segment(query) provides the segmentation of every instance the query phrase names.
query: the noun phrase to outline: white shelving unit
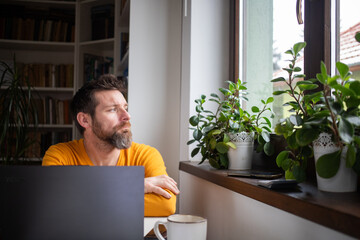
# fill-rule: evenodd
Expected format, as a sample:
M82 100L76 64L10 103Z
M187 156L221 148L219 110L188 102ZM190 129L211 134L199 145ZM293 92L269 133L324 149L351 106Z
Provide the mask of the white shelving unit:
M113 73L118 76L121 76L123 71L127 66L128 61L120 58L121 33L129 33L129 20L130 0L76 0L72 1L12 0L4 0L0 2L0 9L8 5L14 5L20 8L22 7L46 11L51 9L71 11L74 13L73 20L75 28L74 33L73 42L39 41L15 39L9 39L0 36L0 60L12 61L15 54L16 58L16 62L20 62L26 64L52 64L56 65L65 64L73 64L74 68L73 73L73 87L34 87L40 98L45 98L48 96L61 100L70 100L75 93L85 82L85 71L84 54L90 54L100 56L113 58ZM114 32L113 37L101 39L92 40L92 23L91 12L93 7L110 4L114 5ZM39 124L40 131L51 132L67 131L71 133L71 139L79 139L81 136L76 129L75 124Z

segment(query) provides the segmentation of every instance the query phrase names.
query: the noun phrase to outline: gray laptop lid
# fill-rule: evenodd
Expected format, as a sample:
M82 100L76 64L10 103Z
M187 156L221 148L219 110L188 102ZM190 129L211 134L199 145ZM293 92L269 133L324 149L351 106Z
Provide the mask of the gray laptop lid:
M0 166L0 240L13 239L143 239L144 209L144 168L140 166L124 167L66 166L51 167L32 166Z

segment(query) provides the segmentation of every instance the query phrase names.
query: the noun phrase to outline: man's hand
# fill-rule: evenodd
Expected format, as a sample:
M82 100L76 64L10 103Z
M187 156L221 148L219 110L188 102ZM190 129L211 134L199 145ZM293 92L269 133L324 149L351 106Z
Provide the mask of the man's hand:
M175 194L179 194L179 190L177 187L177 183L170 177L166 175L159 175L161 176L149 177L144 179L144 193L155 193L161 195L166 198L171 198L171 194L164 190L164 189L168 189L169 190Z

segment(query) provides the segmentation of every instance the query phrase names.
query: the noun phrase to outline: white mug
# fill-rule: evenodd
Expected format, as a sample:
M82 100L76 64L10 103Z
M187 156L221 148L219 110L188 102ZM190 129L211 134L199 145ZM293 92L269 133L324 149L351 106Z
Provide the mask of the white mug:
M158 239L164 240L159 230L159 224L164 225L167 230L167 239L170 240L206 240L207 228L207 219L197 216L189 215L175 214L168 217L166 222L161 221L157 221L154 226L154 232Z

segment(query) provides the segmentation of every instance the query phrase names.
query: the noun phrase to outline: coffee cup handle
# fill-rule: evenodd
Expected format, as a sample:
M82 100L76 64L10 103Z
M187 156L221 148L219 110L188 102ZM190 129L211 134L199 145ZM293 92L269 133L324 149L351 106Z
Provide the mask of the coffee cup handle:
M164 225L167 230L167 226L168 222L158 221L157 221L154 226L154 232L157 238L161 240L165 240L159 230L159 226L160 224Z

